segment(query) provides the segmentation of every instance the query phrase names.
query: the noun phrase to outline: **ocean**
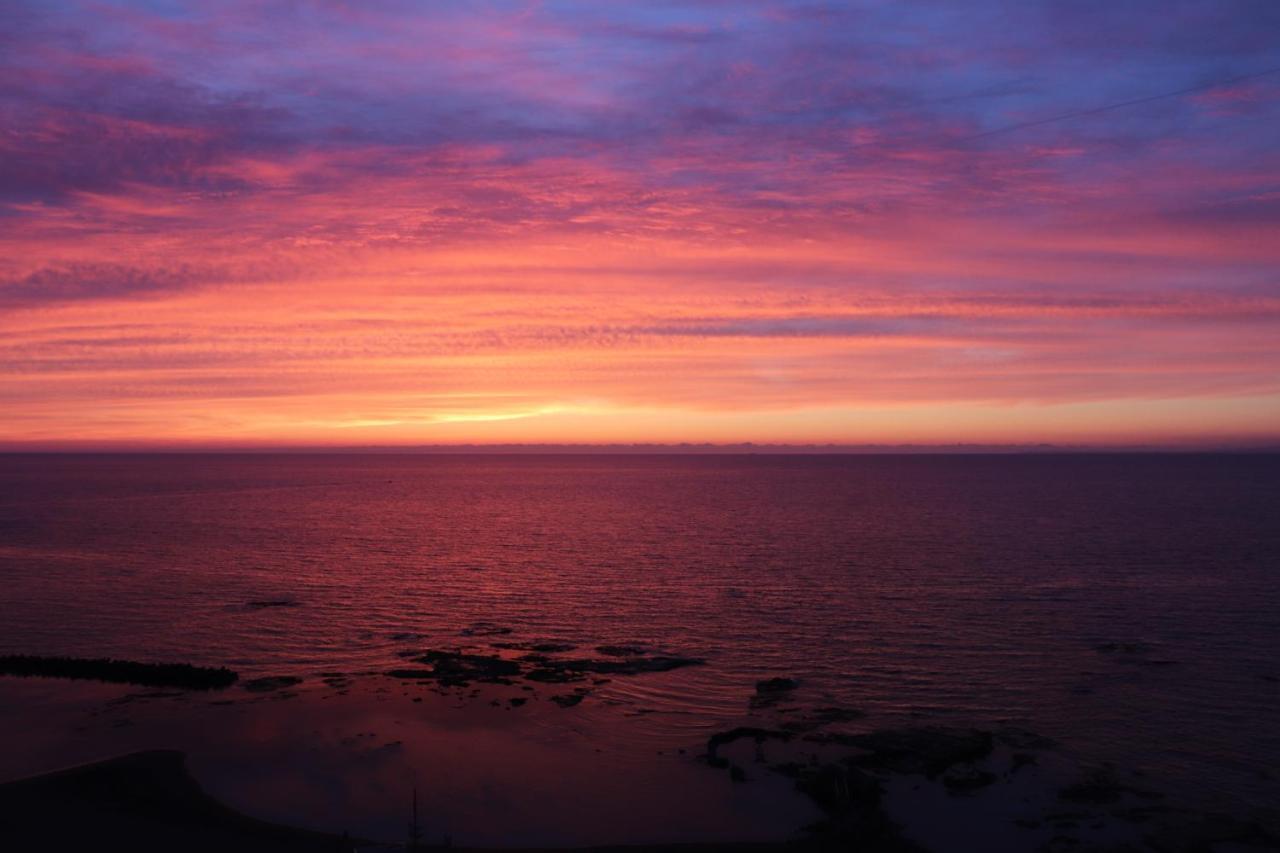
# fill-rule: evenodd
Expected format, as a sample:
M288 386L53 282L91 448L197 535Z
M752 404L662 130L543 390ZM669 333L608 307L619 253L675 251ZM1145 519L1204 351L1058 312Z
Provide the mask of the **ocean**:
M416 788L426 830L470 846L792 838L821 813L782 775L754 766L740 784L701 759L709 735L737 725L765 725L815 709L845 709L844 730L913 726L1015 727L1045 736L1081 765L1125 768L1193 807L1267 813L1280 797L1280 615L1280 455L1199 454L819 455L67 455L0 455L0 654L64 655L227 666L256 687L191 694L85 682L0 678L0 781L143 747L183 748L205 789L257 817L399 839ZM441 683L386 675L432 649L539 664L540 648L555 656L691 662L639 673L598 667L572 683ZM783 703L757 691L759 680L792 679Z

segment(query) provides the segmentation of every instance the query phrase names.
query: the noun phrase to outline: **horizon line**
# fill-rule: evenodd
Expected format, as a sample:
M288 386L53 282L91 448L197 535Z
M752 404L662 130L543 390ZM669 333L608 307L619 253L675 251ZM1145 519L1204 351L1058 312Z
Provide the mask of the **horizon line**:
M0 444L0 455L238 455L555 455L851 455L1112 454L1119 453L1182 454L1209 453L1254 454L1280 453L1280 440L1273 442L1231 442L1120 444L1070 444L1047 442L1005 443L956 442L946 443L821 443L712 442L492 443L356 445L245 445L114 443Z

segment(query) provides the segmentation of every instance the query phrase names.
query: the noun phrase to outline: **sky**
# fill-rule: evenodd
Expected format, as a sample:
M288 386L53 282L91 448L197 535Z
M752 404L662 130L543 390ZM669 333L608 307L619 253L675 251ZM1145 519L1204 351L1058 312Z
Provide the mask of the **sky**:
M983 443L1225 445L1280 442L1280 4L1270 0L996 0L817 3L758 0L423 3L399 0L73 2L8 0L0 4L0 448L319 446L540 442Z

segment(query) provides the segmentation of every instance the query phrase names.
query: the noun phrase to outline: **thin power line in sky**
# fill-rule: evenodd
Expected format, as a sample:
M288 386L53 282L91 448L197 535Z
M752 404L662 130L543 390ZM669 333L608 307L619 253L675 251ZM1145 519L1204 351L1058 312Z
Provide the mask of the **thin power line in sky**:
M1280 66L1245 75L1220 80L1172 91L1137 98L1088 109L1065 113L1050 117L1022 122L990 130L964 137L964 141L979 139L1077 118L1089 116L1123 108L1218 88L1274 74L1280 73Z

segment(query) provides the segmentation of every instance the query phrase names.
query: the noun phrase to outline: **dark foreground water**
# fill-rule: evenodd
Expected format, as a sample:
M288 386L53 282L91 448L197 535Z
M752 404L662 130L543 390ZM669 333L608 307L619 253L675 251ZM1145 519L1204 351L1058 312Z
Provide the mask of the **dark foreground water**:
M149 745L184 748L207 789L255 815L388 838L402 838L411 789L419 788L426 829L465 844L572 843L789 837L818 813L786 780L761 770L739 785L698 759L710 733L778 712L749 705L757 680L782 675L801 682L784 710L835 707L866 712L855 728L929 724L1022 727L1055 738L1074 759L1135 769L1195 806L1259 810L1280 801L1280 662L1280 456L329 456L0 456L0 653L67 654L232 666L245 680L286 675L302 681L280 689L170 695L111 685L0 678L0 780ZM385 676L415 651L458 648L513 657L530 651L497 646L552 641L594 658L608 644L707 660L703 666L558 684L470 685L451 689Z

